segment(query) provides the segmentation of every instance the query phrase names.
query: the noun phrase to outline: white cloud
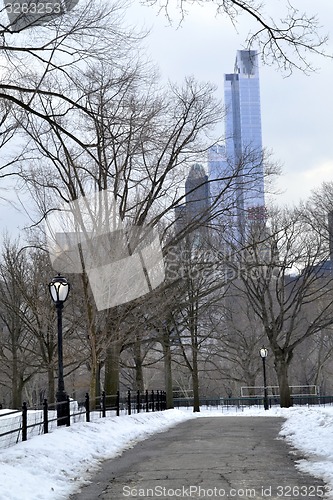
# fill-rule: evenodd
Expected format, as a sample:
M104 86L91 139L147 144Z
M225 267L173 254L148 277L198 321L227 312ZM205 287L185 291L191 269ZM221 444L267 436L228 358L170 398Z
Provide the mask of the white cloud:
M285 171L277 181L277 189L281 192L274 201L281 205L290 205L297 204L300 200L304 200L308 198L313 190L320 188L323 182L332 181L333 183L333 156L332 159L328 159L306 170L292 171Z

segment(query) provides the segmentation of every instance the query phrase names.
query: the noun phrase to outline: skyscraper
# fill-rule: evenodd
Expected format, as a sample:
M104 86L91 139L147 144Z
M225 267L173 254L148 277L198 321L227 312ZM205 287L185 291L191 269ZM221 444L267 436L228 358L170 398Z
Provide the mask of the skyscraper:
M224 75L224 87L226 114L225 121L225 150L221 147L214 146L209 156L210 180L216 178L216 168L222 169L231 176L236 175L233 183L236 225L241 236L244 236L247 223L265 221L264 181L263 166L261 120L258 57L256 52L252 50L238 50L236 57L234 73Z
M193 164L191 168L185 183L185 191L186 199L187 215L189 222L195 220L207 219L209 214L209 197L210 199L209 190L208 177L202 165L198 164Z
M210 215L210 192L208 178L204 168L201 164L194 164L191 167L185 183L185 203L176 207L175 208L175 230L178 233L187 228L197 236L200 234L205 237L207 235L208 227L207 228Z

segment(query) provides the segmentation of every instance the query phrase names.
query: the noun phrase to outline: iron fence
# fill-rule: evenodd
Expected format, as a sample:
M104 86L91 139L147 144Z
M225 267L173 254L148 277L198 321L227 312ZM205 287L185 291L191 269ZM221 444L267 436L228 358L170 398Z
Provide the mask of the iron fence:
M247 397L228 397L224 398L220 397L200 397L200 407L231 408L260 407L264 407L264 396L249 396ZM294 406L324 406L333 404L333 396L307 395L309 396L300 395L292 396L292 402ZM174 398L174 408L193 408L193 397L185 397L183 398ZM268 396L269 407L280 406L280 400L279 396Z
M0 414L0 448L7 448L21 441L25 441L35 435L47 434L60 425L69 426L77 422L93 422L99 419L111 416L130 415L134 413L161 411L166 409L166 395L164 391L154 391L136 392L130 390L124 393L118 392L114 395L108 395L103 392L99 398L91 399L88 393L82 401L73 401L68 398L66 402L49 404L46 398L40 407L29 408L24 402L21 410L9 410ZM264 407L264 397L255 397L232 397L224 398L204 397L200 398L200 406L204 408L220 408L221 411L231 409L242 409L246 407ZM333 396L316 396L293 396L293 405L320 406L333 405ZM193 408L193 398L174 398L174 408ZM269 396L269 407L280 406L280 401L278 396ZM65 406L64 412L57 412L60 404ZM59 413L63 416L58 417Z
M0 414L0 448L7 448L21 441L25 441L29 438L35 435L46 434L50 432L60 425L64 425L69 426L77 422L92 422L102 418L111 416L130 415L134 413L161 411L166 409L166 399L164 391L147 391L143 393L139 391L135 392L129 390L126 394L118 392L114 395L107 395L103 392L101 396L97 398L91 399L87 393L83 401L73 401L69 398L64 402L49 404L45 398L41 407L28 408L28 404L24 402L21 410L9 410L8 412ZM64 405L63 411L58 411L60 405Z

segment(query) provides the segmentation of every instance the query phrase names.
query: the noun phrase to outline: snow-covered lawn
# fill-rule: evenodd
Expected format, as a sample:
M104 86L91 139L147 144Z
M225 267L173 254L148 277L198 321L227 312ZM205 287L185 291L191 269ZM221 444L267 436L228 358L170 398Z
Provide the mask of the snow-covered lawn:
M189 410L169 410L164 412L146 413L102 419L91 423L78 423L70 427L61 427L46 435L38 436L9 448L0 450L0 500L65 500L93 475L101 460L117 456L125 449L157 432L165 431L169 427L191 418L199 418L203 416L216 416L222 418L226 415L245 416L285 417L286 419L280 434L295 447L303 452L308 457L297 464L301 469L322 478L333 490L333 407L297 407L288 409L273 408L267 411L259 409L230 410L204 410L199 414L194 414Z

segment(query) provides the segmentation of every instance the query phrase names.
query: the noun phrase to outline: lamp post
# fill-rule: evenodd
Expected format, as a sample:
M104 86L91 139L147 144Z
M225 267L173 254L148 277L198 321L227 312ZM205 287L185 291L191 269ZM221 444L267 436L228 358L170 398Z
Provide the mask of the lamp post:
M57 424L58 426L67 424L67 395L65 391L63 369L63 357L62 334L62 312L64 303L68 296L70 289L70 285L66 279L59 274L48 284L51 297L56 306L57 314L58 345L58 389L56 394L57 408Z
M263 346L260 350L260 355L262 359L263 365L264 386L264 409L267 410L269 409L268 398L267 388L266 369L266 358L268 354L268 350L264 347Z

